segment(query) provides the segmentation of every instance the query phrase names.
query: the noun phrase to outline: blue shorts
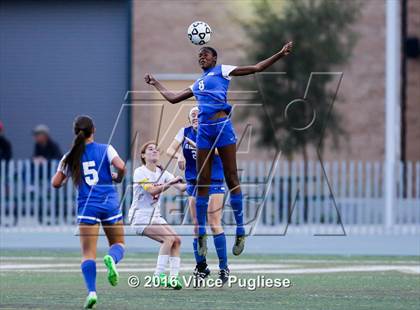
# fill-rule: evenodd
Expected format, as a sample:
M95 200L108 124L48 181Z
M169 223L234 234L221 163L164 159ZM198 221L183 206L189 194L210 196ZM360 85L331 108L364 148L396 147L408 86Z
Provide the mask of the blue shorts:
M198 149L208 149L226 146L227 145L236 144L237 139L230 118L224 117L226 118L220 118L214 121L206 121L206 123L200 123L198 127L197 137L196 142Z
M212 182L209 189L209 195L216 194L224 194L225 192L225 187L223 183L221 182L214 183ZM195 197L197 192L196 188L197 188L196 184L188 182L187 183L187 187L186 191L189 197Z
M77 221L79 225L81 223L86 224L97 224L101 223L107 225L111 225L119 221L123 218L121 209L120 209L118 201L111 200L113 201L107 201L103 203L98 203L88 202L87 204L83 203L79 203L77 215Z

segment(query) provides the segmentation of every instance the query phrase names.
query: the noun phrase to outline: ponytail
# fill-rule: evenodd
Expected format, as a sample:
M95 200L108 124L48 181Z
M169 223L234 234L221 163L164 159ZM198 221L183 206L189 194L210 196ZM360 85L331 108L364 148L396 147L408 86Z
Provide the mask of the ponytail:
M66 156L64 160L64 165L65 169L69 169L73 182L75 186L79 185L81 181L81 159L85 149L85 135L83 131L80 131L76 136L74 140L73 145L70 151Z
M75 136L71 150L67 154L64 159L64 169L67 169L72 177L73 182L76 187L81 183L82 178L81 173L81 162L83 154L85 150L85 140L91 136L94 130L93 122L91 118L87 116L80 116L75 119L74 125L74 130Z

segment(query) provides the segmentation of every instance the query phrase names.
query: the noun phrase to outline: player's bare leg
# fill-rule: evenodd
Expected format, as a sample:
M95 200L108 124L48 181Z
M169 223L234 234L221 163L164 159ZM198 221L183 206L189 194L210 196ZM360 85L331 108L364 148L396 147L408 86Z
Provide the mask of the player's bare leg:
M117 285L119 281L119 274L116 268L116 264L121 260L124 254L124 232L123 223L124 222L120 221L111 225L103 225L103 228L106 235L109 243L110 249L108 254L104 256L104 261L105 265L108 270L108 279L109 283L113 286Z
M180 255L181 239L173 228L169 225L162 225L169 235L170 234L173 238L173 242L169 258L170 274L168 281L169 286L177 290L182 289L183 286L180 277L179 279L180 262L181 264Z
M163 286L169 286L168 279L165 273L165 270L172 256L172 253L177 253L179 258L180 239L177 235L173 230L171 230L169 225L157 225L148 225L144 230L142 234L152 239L161 243L155 271L154 276L159 278L160 284Z

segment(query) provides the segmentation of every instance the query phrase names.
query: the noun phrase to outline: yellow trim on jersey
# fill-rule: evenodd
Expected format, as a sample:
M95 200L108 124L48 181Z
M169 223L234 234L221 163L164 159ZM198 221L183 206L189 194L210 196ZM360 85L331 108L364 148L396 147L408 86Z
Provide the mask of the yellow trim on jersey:
M143 188L143 189L147 191L147 190L153 186L149 181L149 179L147 178L143 178L145 179L142 179L138 182L140 186L141 185Z

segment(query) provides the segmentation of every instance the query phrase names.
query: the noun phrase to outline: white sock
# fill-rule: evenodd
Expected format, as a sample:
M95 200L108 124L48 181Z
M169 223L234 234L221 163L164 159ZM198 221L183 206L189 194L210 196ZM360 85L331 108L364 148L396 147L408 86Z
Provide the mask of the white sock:
M178 276L180 268L180 261L181 261L180 257L169 257L170 272L170 276Z
M90 296L88 297L96 296L96 292L94 291L90 291L88 295Z
M165 272L166 267L168 264L169 259L169 255L159 255L157 259L157 262L155 271L155 275L159 275L164 272Z

